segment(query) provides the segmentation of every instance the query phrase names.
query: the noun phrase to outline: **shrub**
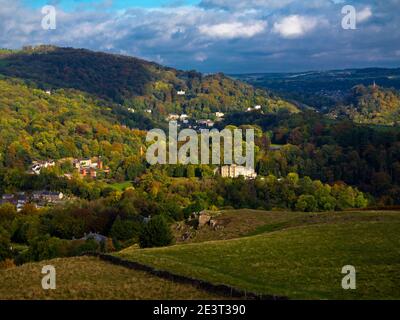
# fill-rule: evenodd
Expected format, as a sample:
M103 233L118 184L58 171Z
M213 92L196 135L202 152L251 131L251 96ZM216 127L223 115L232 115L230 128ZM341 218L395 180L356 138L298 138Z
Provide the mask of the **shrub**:
M142 229L139 236L139 244L141 248L146 248L167 246L173 243L173 236L171 231L168 225L165 220L162 216L156 216L150 220Z
M115 239L124 241L125 240L136 238L136 240L139 233L140 226L139 222L132 220L122 220L119 215L114 222L110 232L110 236Z
M296 205L296 210L306 212L312 212L317 210L317 202L314 197L315 196L309 195L301 195L298 199Z
M68 251L68 256L79 256L87 252L98 252L100 249L100 244L98 243L93 239L90 239L86 240L76 240L70 241Z
M38 261L56 258L57 257L62 257L67 256L68 252L68 241L59 239L60 238L50 237L49 235L40 236L35 238L30 242L30 246L28 252L29 259L34 261Z
M8 235L0 229L0 262L12 257L12 253L10 248L11 244L10 243L10 239Z

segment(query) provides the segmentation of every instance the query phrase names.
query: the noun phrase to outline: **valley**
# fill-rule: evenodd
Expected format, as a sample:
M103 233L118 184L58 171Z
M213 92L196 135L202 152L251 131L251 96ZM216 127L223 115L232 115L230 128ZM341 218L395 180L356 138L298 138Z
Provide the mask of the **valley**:
M0 284L0 299L139 299L154 300L177 299L228 299L232 297L192 285L199 282L264 296L294 299L400 299L399 259L400 151L398 69L363 69L291 74L225 75L220 73L205 75L195 71L183 71L133 57L57 46L38 46L0 52ZM153 147L147 135L154 129L164 133L172 124L192 135L197 147L204 130L251 131L254 137L250 150L255 159L252 168L220 163L149 163L146 152ZM113 257L192 281L183 283L93 257L86 254ZM54 265L58 273L57 290L44 292L40 287L41 267L47 264ZM355 266L357 277L357 290L342 290L343 266ZM166 158L174 155L188 140L179 139L175 149L161 143ZM233 154L224 144L215 156L225 159ZM212 146L206 144L206 151L212 151Z

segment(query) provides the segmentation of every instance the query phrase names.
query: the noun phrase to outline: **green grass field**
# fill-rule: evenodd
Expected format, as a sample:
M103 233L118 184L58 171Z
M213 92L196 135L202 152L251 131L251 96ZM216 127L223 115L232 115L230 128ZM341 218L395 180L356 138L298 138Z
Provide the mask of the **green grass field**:
M57 259L35 263L31 263L15 268L0 271L0 300L11 299L66 299L70 300L81 299L91 300L96 299L120 299L124 300L151 299L161 300L180 299L221 299L220 296L213 295L188 285L177 284L145 273L110 264L91 257L79 257L75 258ZM56 290L42 290L41 283L42 275L41 270L44 265L53 265L56 269Z
M129 181L125 181L127 182L115 183L108 185L115 190L118 191L122 192L126 190L128 188L132 187L132 183Z
M210 212L214 219L221 222L224 227L220 229L215 230L205 227L198 230L191 229L189 225L178 223L173 226L173 230L178 243L183 242L181 238L184 233L188 231L192 233L192 237L184 242L186 243L219 240L227 240L246 236L250 236L301 226L317 224L348 223L366 221L399 221L400 212L387 212L371 211L359 212L355 211L341 212L311 213L279 211L265 211L245 209L239 210L227 210L219 212Z
M281 295L297 299L400 299L400 212L352 212L313 214L278 212L248 211L242 210L237 212L226 212L232 221L225 227L225 233L205 229L198 232L191 243L164 248L140 250L136 248L128 248L116 255L176 273L216 283L228 284L239 288L267 294ZM342 289L341 284L342 277L341 270L344 265L353 265L357 272L357 289L348 291ZM254 226L251 221L242 223L242 227L238 229L238 221L247 219L258 221ZM225 237L230 240L205 241L212 238L213 231L216 239ZM231 218L236 215L243 218Z
M189 241L174 246L154 249L139 249L136 245L115 254L125 259L136 261L164 270L194 278L206 280L215 284L224 284L259 293L287 296L292 299L400 299L400 212L367 211L363 212L317 213L270 212L253 210L230 210L216 213L215 219L222 221L223 228L216 230L206 226L196 232ZM26 264L22 266L0 271L0 299L213 299L225 299L190 286L175 283L141 272L114 265L91 257L76 257ZM57 272L57 291L46 291L41 288L41 267L48 264L55 265ZM357 272L357 290L346 291L341 288L342 268L346 265L353 265ZM185 230L181 228L176 234Z

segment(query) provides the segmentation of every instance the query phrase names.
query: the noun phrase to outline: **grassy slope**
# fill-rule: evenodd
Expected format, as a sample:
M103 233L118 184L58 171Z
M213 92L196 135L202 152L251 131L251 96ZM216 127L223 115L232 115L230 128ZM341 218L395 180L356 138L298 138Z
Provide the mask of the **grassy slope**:
M276 222L276 217L252 231L256 235L229 240L207 242L174 246L166 248L139 250L132 248L121 251L120 256L177 273L218 283L223 283L250 290L270 294L285 295L291 298L344 299L400 299L400 223L400 214L393 212L351 212L345 213L311 215L307 214L292 214L293 218L287 213L282 213L281 221ZM342 267L349 264L355 266L357 271L357 290L345 291L341 289ZM267 214L260 212L260 216Z
M126 182L116 183L114 183L109 185L110 187L117 191L123 192L124 191L128 188L131 188L132 186L132 182L128 181L124 181Z
M354 221L379 221L383 219L387 221L391 220L398 221L399 212L387 212L383 215L376 211L366 211L361 214L355 211L341 212L312 213L296 212L274 211L265 211L246 209L238 210L227 210L219 212L210 212L214 219L222 224L223 228L215 230L209 227L204 227L199 230L193 229L187 224L181 222L174 225L173 230L178 243L182 241L182 236L187 232L191 233L192 237L184 242L186 243L233 239L245 236L251 236L269 232L281 230L292 227L316 224L323 224Z
M145 273L106 263L95 258L83 257L60 259L27 264L16 268L5 270L0 270L0 299L116 299L216 299L221 297L204 292L189 285L177 284ZM56 282L57 290L43 290L41 286L41 268L48 264L56 266L57 276Z

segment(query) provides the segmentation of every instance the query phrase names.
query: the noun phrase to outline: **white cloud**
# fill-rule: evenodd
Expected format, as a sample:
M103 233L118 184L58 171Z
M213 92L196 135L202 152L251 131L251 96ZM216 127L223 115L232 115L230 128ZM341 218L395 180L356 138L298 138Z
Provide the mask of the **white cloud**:
M387 0L379 2L371 0L354 1L358 10L358 20L361 24L376 18L373 24L366 24L356 32L343 32L339 27L341 19L341 4L336 0L307 0L250 0L246 1L232 0L204 0L201 6L194 6L149 8L126 8L120 11L106 10L83 10L63 11L60 6L57 10L57 30L42 30L41 25L42 14L39 9L24 5L22 0L0 0L0 47L18 48L24 45L45 43L63 46L80 47L137 56L182 69L198 68L205 72L222 71L235 73L239 70L257 72L262 68L266 70L329 68L340 68L344 60L347 66L387 65L389 61L393 61L393 65L399 65L400 23L398 17L399 0ZM373 57L379 57L383 64L368 62L373 51ZM282 38L292 39L306 37L308 41L282 41ZM221 41L232 39L236 41Z
M200 6L208 8L218 8L227 9L242 10L250 8L269 8L271 9L282 8L296 1L297 0L248 0L244 1L236 0L201 0Z
M256 21L249 24L245 24L240 22L222 23L211 25L203 25L199 27L200 33L208 36L212 38L228 39L239 38L250 38L264 31L267 27L267 23L263 21Z
M366 7L361 11L357 12L357 20L358 22L362 22L368 20L372 15L372 11L370 7Z
M292 15L284 18L279 22L274 23L274 32L279 34L285 38L295 38L300 37L312 30L316 27L318 23L318 19L311 17L302 16L296 15Z
M206 61L208 58L208 56L206 54L202 53L196 53L194 57L195 61L202 62Z

